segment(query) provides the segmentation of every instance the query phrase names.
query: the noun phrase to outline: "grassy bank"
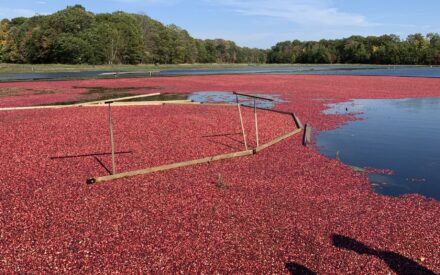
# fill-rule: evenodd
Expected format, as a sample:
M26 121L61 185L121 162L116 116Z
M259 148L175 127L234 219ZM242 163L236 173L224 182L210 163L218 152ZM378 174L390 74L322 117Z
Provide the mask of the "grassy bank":
M322 66L373 66L371 65L349 64L215 64L190 64L168 65L141 64L139 65L90 65L82 64L78 65L60 64L8 64L2 63L0 66L0 73L30 73L34 72L38 73L51 72L70 72L93 71L123 71L127 72L142 71L154 71L170 69L210 69L233 68L264 67L287 67L285 66L293 67ZM389 65L381 65L386 67Z
M20 73L43 72L68 72L91 71L153 71L169 69L205 69L228 68L240 68L260 66L287 66L285 65L271 65L263 64L265 65L245 64L190 64L168 65L141 64L139 65L124 65L120 64L116 65L90 65L82 64L78 65L62 64L10 64L2 63L0 66L0 73Z

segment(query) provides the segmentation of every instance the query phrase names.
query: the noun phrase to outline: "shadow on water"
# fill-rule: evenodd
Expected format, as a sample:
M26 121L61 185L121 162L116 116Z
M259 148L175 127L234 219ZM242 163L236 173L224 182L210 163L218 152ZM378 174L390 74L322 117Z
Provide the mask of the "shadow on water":
M377 250L370 247L354 239L341 235L336 234L332 236L333 245L338 248L356 252L357 254L366 255L370 255L378 258L385 262L389 267L391 269L398 274L403 275L411 275L424 274L435 275L435 273L428 269L422 266L418 263L404 256L394 252L382 250Z
M316 275L317 273L302 265L297 263L291 262L289 262L285 264L286 269L288 270L290 274L297 275Z

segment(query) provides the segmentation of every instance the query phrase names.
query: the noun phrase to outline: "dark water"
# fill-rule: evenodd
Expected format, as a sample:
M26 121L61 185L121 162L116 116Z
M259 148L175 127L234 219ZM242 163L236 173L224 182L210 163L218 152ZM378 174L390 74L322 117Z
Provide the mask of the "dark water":
M236 95L230 92L218 91L206 91L202 92L196 92L189 94L188 99L192 100L196 102L201 102L224 103L236 103ZM270 94L266 94L260 93L256 94L252 93L254 95L266 98L272 99L274 101L255 100L256 107L263 108L267 108L272 109L274 106L282 101L278 95ZM242 105L254 107L254 100L250 98L239 96L239 101Z
M363 120L351 121L337 129L320 133L317 139L318 148L324 154L332 158L336 158L338 153L340 160L352 166L390 169L394 171L394 175L372 174L368 175L376 192L386 195L396 196L411 193L416 193L440 200L440 98L421 98L419 99L384 100L355 100L351 102L333 105L326 113L337 114L350 112L354 113L363 112L357 116Z
M185 69L165 70L161 71L160 75L168 76L179 75L204 75L227 74L287 74L296 73L317 71L326 70L330 70L345 67L342 65L337 65L333 66L298 66L276 67L258 67L236 68L231 68L209 69ZM375 68L373 67L367 66L366 68Z
M434 67L432 68L428 67L396 67L390 66L386 68L372 68L364 69L366 68L350 69L344 69L322 70L318 71L296 72L291 74L305 74L328 75L344 75L367 76L387 76L410 77L429 77L436 78L440 77L440 67Z
M124 100L121 101L124 102L157 101L190 100L194 102L211 103L219 103L236 104L237 96L231 92L223 91L200 91L202 92L182 93L163 93L153 96L140 97ZM83 103L99 100L108 100L130 96L137 96L138 94L130 93L139 89L143 90L149 88L154 92L155 87L125 88L115 88L91 87L87 93L89 95L94 95L93 101L86 97L73 101L64 101L42 105L63 105ZM283 102L279 95L274 94L256 93L251 93L253 95L271 99L271 101L261 100L255 100L255 106L259 108L265 108L270 109L274 108L276 104ZM255 99L239 95L238 100L241 105L253 107Z
M373 65L357 66L332 65L334 66L312 66L272 67L241 68L231 69L215 69L193 70L169 70L161 71L158 75L166 76L183 75L203 75L226 74L288 74L339 75L377 76L393 76L416 77L440 77L440 67L433 67L399 66L375 66Z
M12 81L33 80L56 79L75 78L91 78L96 77L105 72L103 71L96 71L92 72L67 72L45 73L14 73L0 74L0 81Z
M190 100L194 102L213 103L227 103L236 104L236 96L232 92L220 91L200 91L202 92L182 93L163 93L157 96L153 96L149 97L126 100L127 102L132 101L159 101L182 100ZM281 98L277 95L272 94L256 93L251 93L254 95L270 99L274 101L256 100L255 103L256 107L263 108L267 108L271 109L278 103L282 102ZM254 105L254 99L242 96L239 96L238 99L240 104L253 107Z
M435 67L397 66L381 66L367 65L361 66L333 65L331 66L299 66L277 67L255 67L235 68L213 69L187 69L165 70L151 74L149 71L133 72L116 72L104 71L82 72L37 73L0 74L0 81L17 81L32 80L90 78L116 78L139 77L181 76L190 75L209 75L232 74L306 74L329 75L353 75L376 76L396 76L419 77L440 77L440 67Z

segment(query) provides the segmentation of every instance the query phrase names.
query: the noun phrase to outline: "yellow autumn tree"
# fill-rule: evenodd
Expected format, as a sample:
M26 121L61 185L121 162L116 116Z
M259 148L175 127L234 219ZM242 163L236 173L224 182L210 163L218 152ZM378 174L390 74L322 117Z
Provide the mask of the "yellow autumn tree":
M2 61L3 51L4 48L6 44L6 39L9 22L9 20L5 19L1 21L0 22L0 62Z

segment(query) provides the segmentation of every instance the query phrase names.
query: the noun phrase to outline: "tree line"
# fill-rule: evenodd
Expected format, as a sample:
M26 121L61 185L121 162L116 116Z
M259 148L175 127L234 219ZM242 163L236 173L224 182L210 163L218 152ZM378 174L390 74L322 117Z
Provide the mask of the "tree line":
M297 40L281 42L267 50L237 46L233 41L218 39L201 40L191 37L188 32L175 25L165 25L145 15L121 12L94 14L78 4L49 15L39 15L28 18L20 17L11 20L5 19L0 22L0 62L17 63L112 64L139 64L224 63L352 63L375 64L440 64L440 36L436 32L424 36L420 34L409 35L404 41L395 35L371 36L365 37L357 36L341 39L313 41L301 41Z
M401 40L399 36L393 35L371 36L366 37L358 36L352 36L348 38L332 40L309 41L303 42L298 40L281 42L277 44L267 52L267 63L354 63L367 64L396 64L419 65L440 65L440 35L437 33L430 33L425 36L419 33L416 34L410 35L404 40Z
M174 25L165 25L145 15L120 12L96 14L87 11L81 5L74 5L50 15L40 15L29 18L20 17L9 20L5 19L0 22L0 61L11 63L55 63L78 64L84 63L91 64L129 64L150 63L169 64L192 63L265 63L266 53L262 50L236 46L234 42L221 39L206 40L194 39L184 30Z

